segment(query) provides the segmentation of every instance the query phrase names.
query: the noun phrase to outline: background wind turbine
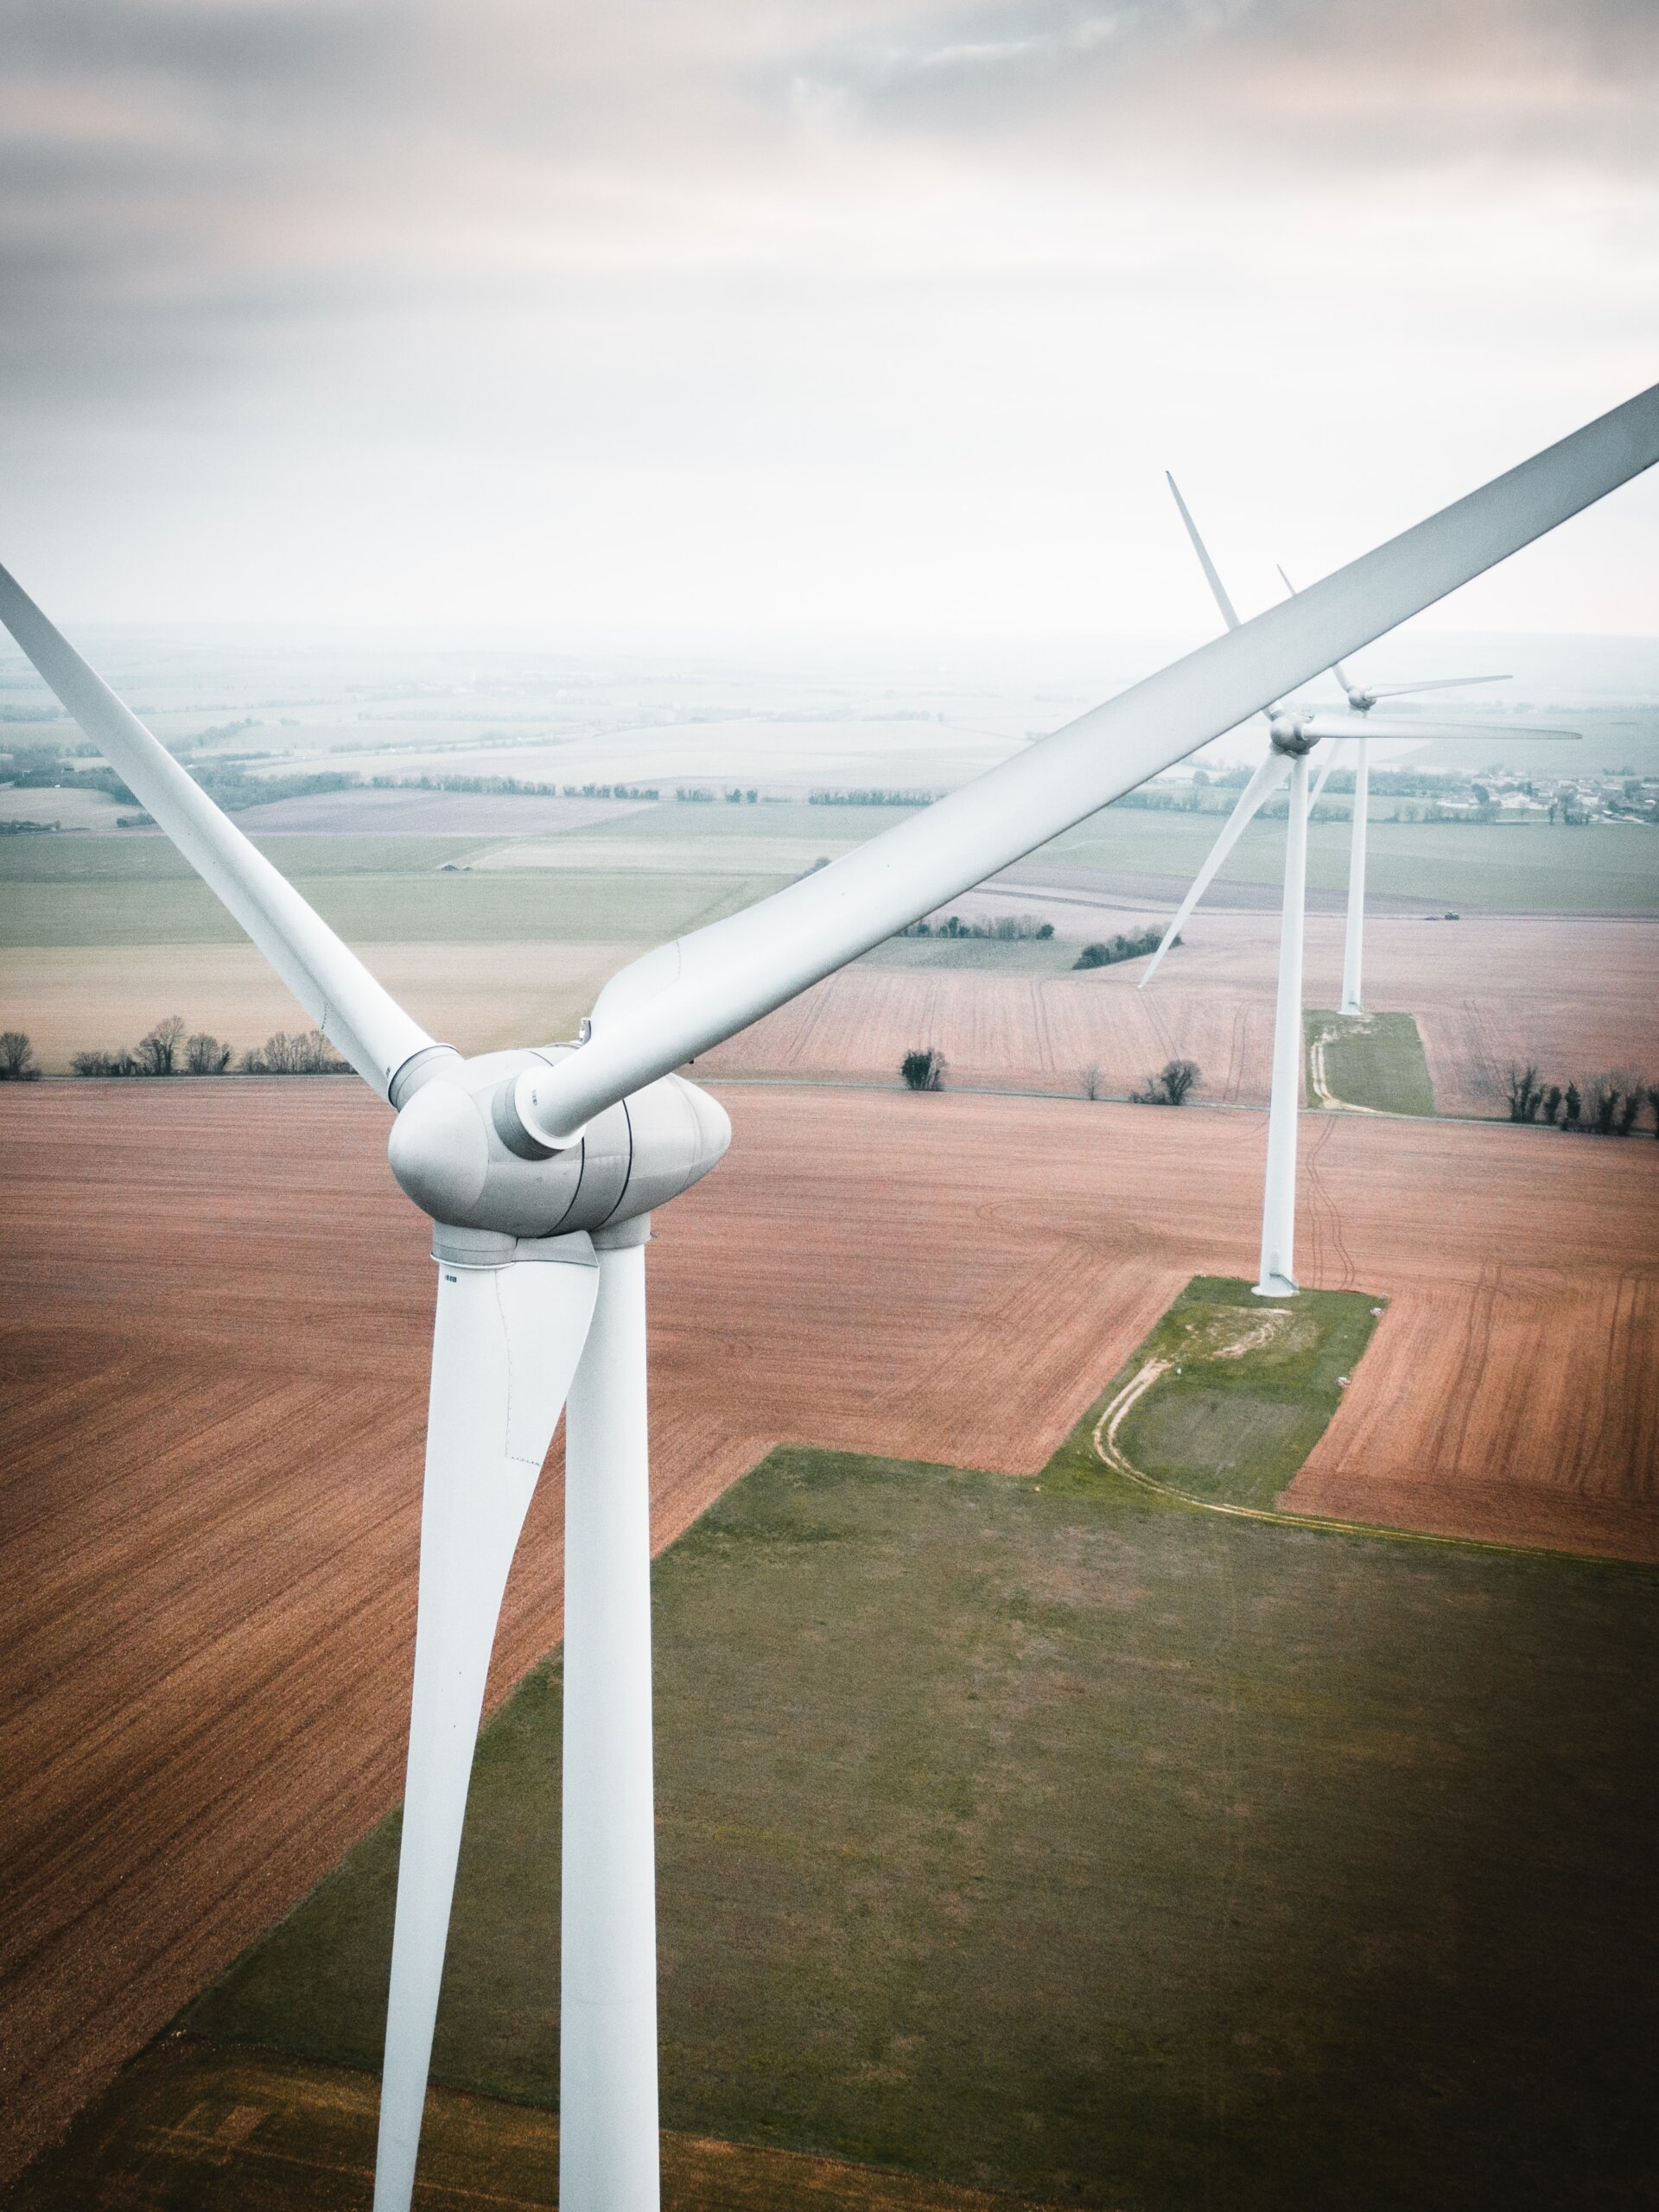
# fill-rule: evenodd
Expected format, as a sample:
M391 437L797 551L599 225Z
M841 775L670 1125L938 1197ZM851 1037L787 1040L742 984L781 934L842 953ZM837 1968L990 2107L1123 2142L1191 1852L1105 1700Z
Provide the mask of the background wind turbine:
M1363 944L1369 806L1369 737L1382 729L1373 729L1369 718L1379 700L1510 680L1503 674L1438 679L1395 685L1363 685L1356 683L1338 662L1328 671L1343 688L1351 711L1364 719L1352 743L1355 773L1340 1010L1347 1017L1363 1016ZM1467 725L1449 725L1437 731L1414 725L1414 735L1465 737L1487 733ZM1315 804L1336 758L1334 751L1328 759L1309 804ZM1277 570L1288 593L1294 596L1295 588L1281 564ZM1573 736L1574 733L1532 729L1522 734Z
M1317 804L1337 760L1336 743L1353 744L1356 779L1352 811L1341 1013L1362 1016L1363 936L1369 803L1369 738L1387 737L1419 742L1510 737L1577 741L1579 732L1534 723L1522 729L1472 721L1427 721L1414 717L1396 722L1374 715L1379 699L1509 680L1503 674L1435 679L1406 684L1364 686L1354 681L1338 659L1327 672L1341 685L1347 702L1347 712L1274 706L1263 710L1274 746L1246 787L1153 957L1141 986L1148 983L1174 938L1248 823L1286 779L1293 740L1333 742L1309 796L1308 810ZM1166 479L1212 594L1229 630L1238 626L1236 613L1172 473ZM1281 565L1277 570L1292 598L1296 590Z
M1445 725L1371 720L1378 696L1502 679L1498 677L1440 679L1430 683L1360 690L1335 658L1329 671L1342 685L1350 702L1346 714L1269 704L1261 709L1268 727L1269 749L1244 788L1154 954L1137 988L1146 988L1191 913L1249 823L1287 779L1290 784L1270 1085L1268 1130L1256 1295L1295 1295L1294 1243L1297 1141L1303 1050L1302 1014L1307 819L1336 762L1335 743L1352 739L1358 753L1351 842L1348 914L1344 945L1344 1014L1359 1015L1368 795L1367 738L1372 734L1417 738L1490 736L1491 729L1470 723ZM1229 632L1238 630L1240 620L1173 475L1166 472L1172 494ZM1309 788L1308 755L1321 740L1332 744L1317 781ZM1529 736L1572 738L1578 733L1533 725ZM1298 596L1282 569L1279 570L1293 601Z
M424 1483L416 1663L375 2189L376 2212L408 2212L468 1772L502 1588L530 1495L568 1395L560 2199L565 2212L645 2212L658 2202L644 1249L651 1212L707 1173L726 1150L730 1126L716 1103L672 1071L944 901L976 885L1659 461L1659 385L1300 594L1166 670L840 860L747 910L631 963L602 991L579 1046L549 1046L466 1058L428 1037L99 678L3 569L0 617L56 694L369 1085L397 1110L388 1154L397 1183L433 1220L438 1287Z

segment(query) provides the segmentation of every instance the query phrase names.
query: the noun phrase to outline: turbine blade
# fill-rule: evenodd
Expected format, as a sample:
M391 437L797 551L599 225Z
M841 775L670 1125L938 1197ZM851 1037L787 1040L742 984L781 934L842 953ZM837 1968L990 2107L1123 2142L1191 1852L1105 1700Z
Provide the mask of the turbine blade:
M399 1067L434 1042L86 664L4 569L0 568L0 620L67 710L99 747L150 815L248 934L307 1012L371 1087L387 1098Z
M1217 639L855 850L748 909L647 955L608 983L594 1008L590 1041L537 1079L537 1129L558 1142L630 1091L719 1043L932 909L973 887L1464 583L1659 461L1659 385L1351 564Z
M1408 696L1452 688L1459 688L1512 680L1508 675L1499 673L1464 677L1439 679L1402 684L1368 686L1369 694L1375 699Z
M1366 736L1429 741L1465 740L1492 742L1513 738L1579 741L1583 733L1563 727L1529 723L1517 727L1495 721L1437 721L1408 717L1391 718L1374 713L1321 713L1297 717L1304 736L1321 740L1342 740Z
M1169 948L1250 820L1288 773L1289 763L1287 756L1271 748L1249 781L1165 933L1137 988L1146 988Z
M594 1249L584 1234L545 1241L544 1257L490 1267L455 1255L453 1232L438 1228L433 1242L439 1273L423 1503L416 1642L373 2201L374 2212L408 2212L414 2183L420 2130L469 1777L497 1619L518 1537L592 1321L599 1277Z
M1351 697L1357 687L1340 662L1332 661L1329 671L1341 686L1345 696ZM1297 596L1296 590L1282 564L1276 564L1278 571L1288 594L1293 597Z
M1239 619L1172 474L1166 471L1166 479L1179 511L1212 594L1229 631L1240 627Z

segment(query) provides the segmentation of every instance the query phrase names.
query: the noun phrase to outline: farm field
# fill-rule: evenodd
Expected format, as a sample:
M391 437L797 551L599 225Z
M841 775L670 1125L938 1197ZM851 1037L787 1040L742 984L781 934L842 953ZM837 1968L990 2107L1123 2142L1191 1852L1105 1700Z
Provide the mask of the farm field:
M849 2173L848 2159L1045 2201L1135 2209L1217 2200L1256 2211L1643 2202L1658 2176L1643 2088L1656 2017L1649 1840L1659 1799L1643 1745L1659 1716L1652 1666L1659 1588L1651 1574L1221 1521L1135 1493L1092 1455L1093 1409L1034 1481L794 1448L773 1452L658 1561L655 1575L662 2060L671 2202L790 2212L802 2202L908 2202L897 2174ZM26 2212L245 2202L245 2176L268 2211L351 2201L368 2167L397 1845L394 1815L238 1963L25 2186ZM550 2201L557 2054L558 1661L535 1669L484 1733L473 1788L434 2059L442 2082L426 2170L439 2187L520 2205Z
M4 2156L15 2164L341 1855L397 1797L406 1703L431 1287L424 1226L385 1173L385 1113L350 1082L39 1085L0 1092L5 1422L10 1449L0 1572L15 1593L0 1735L10 1791L3 1840ZM736 1141L721 1173L664 1213L652 1255L654 1539L667 1543L780 1440L1016 1474L1037 1471L1192 1274L1246 1274L1257 1242L1262 1118L967 1096L731 1089ZM1376 1292L1389 1301L1361 1373L1287 1502L1314 1511L1646 1560L1659 1557L1659 1224L1653 1148L1517 1130L1333 1117L1306 1126L1302 1270L1309 1283ZM560 1491L552 1470L534 1505L506 1599L493 1695L550 1649L559 1634Z
M458 773L580 784L590 780L669 786L734 783L806 791L816 784L874 784L938 791L967 780L1022 747L1022 739L995 726L1007 709L992 708L984 723L937 721L918 710L900 715L775 720L760 715L654 721L651 726L574 732L550 742L480 743L474 728L464 748L423 750L419 727L401 726L394 772L404 775ZM385 750L363 750L346 734L328 747L326 766L368 777L391 772ZM271 762L268 772L282 772L285 763Z
M1074 974L1077 942L898 938L713 1053L706 1065L729 1072L889 1082L905 1050L928 1042L944 1052L955 1084L1071 1093L1093 1063L1108 1093L1123 1096L1171 1056L1197 1059L1210 1103L1266 1102L1278 931L1273 915L1200 910L1148 992L1137 988L1146 962ZM1367 998L1373 1007L1415 1016L1439 1112L1502 1116L1509 1066L1535 1061L1549 1081L1618 1069L1659 1077L1659 927L1643 922L1471 916L1457 925L1374 918L1367 931ZM342 877L366 927L354 940L366 963L429 1028L465 1051L571 1033L607 976L692 913L727 912L741 879L584 874L552 878L553 900L520 899L517 879L428 874L425 885L486 884L495 938L385 940L367 931L386 919L377 876ZM212 937L196 943L0 944L0 1026L25 1029L48 1071L66 1071L73 1051L130 1043L157 1019L174 1012L242 1047L306 1020L261 961L209 905L198 910ZM1335 1004L1341 971L1341 918L1314 914L1307 924L1309 998ZM1091 910L1067 922L1081 937L1142 926L1141 910ZM309 875L303 887L327 907L329 884ZM105 915L130 927L124 894ZM77 928L66 897L53 929ZM561 921L568 934L534 935Z
M205 1030L242 1051L279 1030L303 1032L313 1023L254 948L245 943L183 945L36 946L0 950L0 1027L22 1027L32 1038L39 1063L48 1073L66 1074L77 1051L130 1046L159 1020L178 1012L192 1031ZM356 949L371 969L429 1033L469 1052L572 1037L607 976L639 951L639 945L505 940L484 945L359 943Z
M758 872L751 874L540 870L491 875L436 865L416 873L383 868L310 873L303 865L283 867L306 900L347 941L456 944L520 940L659 942L757 901L785 879ZM246 941L234 922L198 879L158 868L153 874L125 881L114 874L43 881L0 879L0 946L237 943ZM284 866L279 841L272 841L271 858Z
M134 811L130 803L118 803L102 791L5 786L0 788L0 823L27 822L57 824L60 832L115 831L119 816Z
M257 840L273 836L454 836L471 839L542 836L593 829L607 820L645 812L645 803L411 789L351 790L278 800L241 809L236 821L244 834Z
M819 985L709 1056L704 1065L727 1072L888 1080L911 1047L930 1045L945 1054L950 1083L1074 1092L1084 1067L1098 1066L1106 1092L1122 1096L1173 1056L1193 1058L1203 1071L1202 1098L1211 1102L1264 1103L1268 1091L1278 932L1274 915L1199 910L1149 989L1140 990L1144 960L1084 973L1008 975L897 965L893 954L926 953L932 941L907 940ZM1470 916L1458 924L1374 918L1366 936L1367 1004L1416 1016L1439 1112L1503 1116L1509 1065L1535 1059L1546 1071L1659 1071L1659 930L1646 923ZM1343 922L1338 915L1311 915L1306 925L1306 994L1312 1003L1336 1004L1341 980ZM1043 956L1046 947L1012 945L1008 954ZM1113 916L1112 928L1132 926L1135 916Z
M1543 822L1510 825L1411 822L1373 817L1368 834L1368 890L1377 898L1422 899L1427 906L1510 912L1659 912L1659 831L1643 823L1609 823L1579 829ZM1068 869L1148 874L1179 879L1178 899L1209 852L1218 826L1213 816L1111 807L1070 831L1020 865L1056 881ZM1276 887L1282 882L1283 825L1257 818L1230 855L1216 880ZM1350 824L1320 810L1308 823L1307 881L1311 893L1346 893Z
M1641 2059L1656 2021L1648 1837L1659 1798L1640 1746L1658 1711L1651 1669L1659 1593L1652 1577L1225 1522L1136 1496L1091 1461L1084 1423L1034 1481L793 1448L772 1454L658 1561L655 1579L664 2117L673 2130L871 2161L1050 2202L1136 2209L1212 2201L1249 2208L1473 2207L1595 2195L1634 2205L1655 2172ZM486 1735L473 1800L435 2063L450 2085L545 2103L556 2073L556 1961L549 1908L560 1738L557 1662L533 1672ZM378 2054L397 1834L386 1822L185 2017L194 2034L373 2067Z
M360 2212L372 2196L378 2082L374 2074L172 2037L123 2075L112 2093L6 2201L20 2212L223 2212L232 2191L237 2212ZM1007 2198L906 2174L760 2146L668 2133L662 2138L662 2212L1008 2212ZM429 2088L422 2144L421 2205L435 2194L476 2202L480 2174L489 2172L488 2202L499 2212L553 2212L558 2202L557 2117L542 2109Z

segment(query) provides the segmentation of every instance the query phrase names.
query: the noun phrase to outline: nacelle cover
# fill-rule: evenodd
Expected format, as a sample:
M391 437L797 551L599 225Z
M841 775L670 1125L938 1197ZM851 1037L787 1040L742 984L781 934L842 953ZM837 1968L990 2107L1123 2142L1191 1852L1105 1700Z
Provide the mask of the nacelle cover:
M432 1219L446 1225L534 1238L601 1228L649 1211L701 1179L722 1157L730 1141L730 1122L720 1104L699 1087L677 1076L666 1076L593 1119L576 1142L552 1152L529 1138L511 1108L516 1082L534 1062L556 1062L572 1047L486 1054L468 1060L444 1058L402 1106L389 1141L389 1161L401 1188Z

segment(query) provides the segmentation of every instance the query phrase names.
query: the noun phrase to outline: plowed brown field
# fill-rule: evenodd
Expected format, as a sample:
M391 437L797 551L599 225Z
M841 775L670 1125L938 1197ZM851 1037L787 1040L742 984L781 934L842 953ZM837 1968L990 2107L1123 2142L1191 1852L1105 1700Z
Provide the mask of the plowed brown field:
M1265 1103L1269 1078L1279 922L1270 912L1200 913L1147 990L1138 988L1147 963L1056 976L1013 976L944 969L852 968L813 989L708 1058L709 1070L893 1080L905 1051L926 1045L943 1052L956 1083L1076 1093L1083 1068L1098 1065L1106 1091L1123 1096L1172 1056L1197 1060L1210 1101ZM1508 1067L1530 1060L1559 1082L1614 1069L1659 1081L1659 928L1649 923L1488 915L1452 923L1383 917L1367 925L1367 1000L1372 1009L1410 1012L1419 1021L1440 1111L1453 1114L1503 1115ZM1321 1007L1339 1004L1343 924L1338 915L1309 917L1305 1003ZM1101 934L1135 925L1116 913L1102 915Z
M0 1768L9 1781L0 1849L0 2173L10 2169L258 1930L283 1911L397 1796L410 1667L430 1281L425 1229L385 1172L385 1113L345 1082L21 1086L0 1092L4 1435ZM652 1255L654 1536L665 1542L779 1438L1018 1471L1035 1471L1192 1273L1247 1273L1254 1258L1263 1131L1260 1117L966 1097L734 1090L736 1143L723 1171L664 1214ZM1386 1292L1392 1301L1352 1392L1291 1500L1347 1515L1659 1558L1659 1147L1433 1123L1307 1122L1304 1250L1307 1279ZM559 1634L561 1485L549 1471L510 1586L493 1681L498 1694Z

